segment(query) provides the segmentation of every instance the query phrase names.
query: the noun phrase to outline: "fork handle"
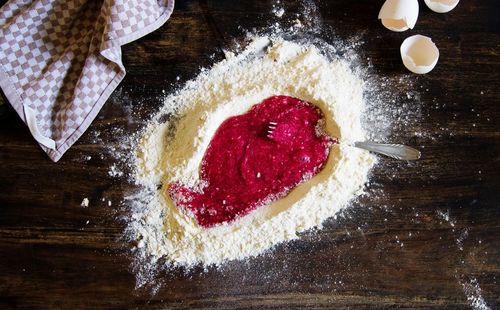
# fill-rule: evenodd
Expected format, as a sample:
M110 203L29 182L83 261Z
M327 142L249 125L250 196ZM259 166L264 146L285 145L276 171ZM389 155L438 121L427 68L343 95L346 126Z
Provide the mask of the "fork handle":
M388 156L392 158L403 160L415 160L420 159L421 155L420 151L408 146L397 144L385 144L373 142L365 141L367 142L355 142L353 146L363 149L376 153Z

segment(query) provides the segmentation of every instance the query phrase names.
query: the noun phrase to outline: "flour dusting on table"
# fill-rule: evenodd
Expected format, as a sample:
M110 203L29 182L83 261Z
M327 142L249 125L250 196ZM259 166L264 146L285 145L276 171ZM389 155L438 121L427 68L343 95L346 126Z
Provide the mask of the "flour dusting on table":
M374 157L369 153L349 145L355 141L365 140L365 133L361 125L361 117L364 109L363 92L363 82L351 69L347 61L339 59L328 59L312 44L300 44L277 38L258 37L241 53L214 65L212 69L203 71L197 78L187 83L183 89L167 97L163 108L152 120L140 139L137 149L136 170L136 179L149 193L141 199L142 209L135 213L136 221L131 224L139 247L147 256L164 260L173 266L218 265L229 260L242 259L260 254L280 243L297 238L298 233L316 227L320 227L325 219L334 216L354 198L362 193L370 169L374 163ZM230 223L207 229L200 226L192 215L172 203L166 190L168 184L179 181L187 185L195 186L199 180L199 167L204 153L217 128L228 117L244 113L253 105L273 95L286 95L306 100L320 107L325 114L327 132L333 136L339 137L342 143L333 147L325 168L310 181L300 185L284 198L269 205L259 208L248 215ZM137 197L131 197L131 202L137 202Z
M123 171L126 178L136 184L136 190L128 194L121 203L127 210L122 218L126 224L125 239L134 244L132 268L137 280L136 286L158 289L163 281L157 277L164 270L174 269L197 272L194 266L224 268L225 262L260 255L272 256L274 246L285 241L301 238L299 233L322 227L324 221L329 218L343 217L344 211L366 192L372 197L383 195L379 185L368 183L369 172L375 163L375 157L364 151L348 146L352 141L360 140L406 142L408 132L417 135L418 125L415 121L420 115L419 95L408 75L384 77L373 74L369 58L361 60L362 54L357 52L363 44L362 35L343 41L327 30L328 42L318 37L324 37L321 19L314 3L305 0L303 13L288 16L288 10L263 32L255 30L248 34L244 44L238 37L224 52L226 59L208 69L202 68L198 76L176 91L159 98L164 104L138 134L124 135L114 144L108 146L109 154L118 161L110 169L109 174L115 176L117 171ZM343 143L332 150L329 162L322 172L309 182L298 187L284 199L268 206L264 206L235 222L206 230L197 225L192 216L174 206L169 200L166 188L171 180L181 180L187 185L196 183L201 158L213 134L222 121L228 117L246 112L251 106L274 94L294 96L317 105L322 109L328 121L326 125L327 132L340 138ZM397 165L391 165L391 173L397 174ZM131 102L125 97L124 105ZM286 6L276 4L277 9ZM113 128L113 137L118 137Z

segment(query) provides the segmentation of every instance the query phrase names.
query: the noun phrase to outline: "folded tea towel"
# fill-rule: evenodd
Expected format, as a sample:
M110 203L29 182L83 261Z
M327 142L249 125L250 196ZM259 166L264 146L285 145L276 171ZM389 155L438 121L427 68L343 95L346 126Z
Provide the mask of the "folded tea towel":
M0 86L8 100L28 127L32 135L52 160L58 161L64 153L86 130L104 103L126 74L121 59L121 46L153 31L165 23L173 10L174 0L11 0L0 8Z

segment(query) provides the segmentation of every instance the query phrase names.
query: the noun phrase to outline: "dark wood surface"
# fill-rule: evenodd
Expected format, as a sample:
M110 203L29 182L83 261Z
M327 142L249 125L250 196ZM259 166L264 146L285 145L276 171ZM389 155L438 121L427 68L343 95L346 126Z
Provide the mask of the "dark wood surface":
M135 290L135 279L130 267L129 244L122 239L124 224L119 218L127 215L120 207L121 198L133 185L108 175L109 168L115 161L104 145L117 144L116 136L141 129L145 119L159 107L163 90L169 92L195 76L199 69L223 57L221 50L253 28L262 29L273 19L271 1L178 1L173 17L159 30L124 47L123 55L127 76L108 101L88 131L58 163L52 163L37 146L26 128L7 103L0 105L0 308L22 307L45 308L102 307L109 308L150 307L181 308L353 308L471 308L470 284L478 283L485 303L493 309L500 308L500 238L499 127L500 39L500 7L497 0L462 1L452 13L441 15L429 11L421 0L421 13L416 29L401 34L386 31L376 19L382 1L320 1L318 8L323 17L324 29L331 29L342 39L361 37L361 59L370 59L374 74L389 77L406 73L399 58L399 44L407 35L419 33L431 36L441 49L441 60L432 74L411 78L421 98L419 122L399 129L397 141L423 147L423 158L413 165L384 159L373 173L371 190L384 193L363 198L340 219L327 221L324 230L306 233L297 241L277 247L273 253L243 262L230 262L220 270L170 271L161 273L157 280L163 284L155 294L149 289ZM286 1L286 15L300 12L301 5ZM84 197L90 197L90 207L82 208L80 204ZM320 35L327 40L334 40L326 31ZM447 213L452 220L445 221L439 212ZM415 137L415 130L424 134Z

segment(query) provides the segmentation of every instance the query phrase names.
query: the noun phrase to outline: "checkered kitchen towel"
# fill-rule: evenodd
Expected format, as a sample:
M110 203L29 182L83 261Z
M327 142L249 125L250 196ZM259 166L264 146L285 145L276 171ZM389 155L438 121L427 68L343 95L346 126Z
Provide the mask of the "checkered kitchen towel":
M121 61L121 46L153 31L165 23L173 10L174 0L9 0L0 10L0 86L10 103L28 126L32 135L52 160L58 161L64 153L86 130L101 108L104 103L125 75L125 69Z

